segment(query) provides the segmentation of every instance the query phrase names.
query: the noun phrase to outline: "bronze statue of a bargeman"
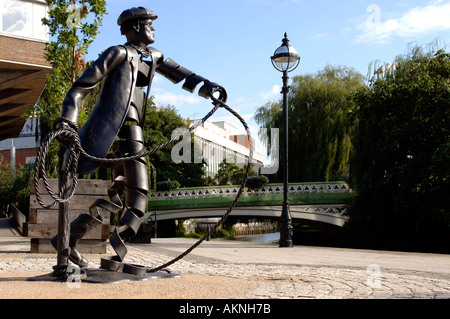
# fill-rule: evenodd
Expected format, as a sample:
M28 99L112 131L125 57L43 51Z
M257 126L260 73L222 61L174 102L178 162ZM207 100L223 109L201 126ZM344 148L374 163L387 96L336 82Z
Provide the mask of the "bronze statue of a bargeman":
M182 88L192 93L201 82L198 94L205 98L216 92L220 94L219 100L225 102L227 94L223 87L204 78L181 66L169 58L165 60L162 53L148 45L154 43L154 28L151 23L158 17L152 11L142 7L124 10L117 21L122 33L128 39L125 44L110 47L89 67L85 71L68 92L63 103L62 113L56 124L60 125L67 124L76 129L82 100L100 81L104 81L96 104L86 123L79 132L82 147L88 154L101 158L105 157L111 148L115 157L121 157L144 153L143 129L147 96L155 71L175 83L185 80ZM148 179L146 159L141 157L136 160L126 161L112 167L113 184L109 190L111 201L98 200L89 208L89 214L82 214L71 223L69 244L70 250L69 260L81 267L86 267L89 261L76 250L77 242L90 230L103 223L97 209L102 208L117 212L123 209L120 219L121 225L116 228L110 239L110 243L117 253L115 260L121 262L128 252L121 237L128 237L137 233L141 222L140 218L145 214L148 198ZM79 174L88 174L97 168L99 163L81 158L78 169ZM123 208L117 193L120 188L125 191L125 205ZM56 248L56 237L50 241ZM147 94L140 88L146 88Z

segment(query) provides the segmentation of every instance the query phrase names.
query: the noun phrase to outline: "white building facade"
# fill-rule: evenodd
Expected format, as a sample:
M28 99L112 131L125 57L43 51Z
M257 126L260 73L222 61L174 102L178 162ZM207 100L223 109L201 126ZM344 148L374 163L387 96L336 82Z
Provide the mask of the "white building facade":
M224 160L228 163L234 163L241 167L249 162L250 144L247 135L242 133L235 127L231 124L223 121L219 122L212 122L206 121L194 130L194 140L201 148L203 158L207 164L205 175L214 178L218 171L220 165ZM252 163L254 171L258 171L263 165L263 156L255 151L255 142L253 139L253 159ZM194 153L194 158L196 157Z

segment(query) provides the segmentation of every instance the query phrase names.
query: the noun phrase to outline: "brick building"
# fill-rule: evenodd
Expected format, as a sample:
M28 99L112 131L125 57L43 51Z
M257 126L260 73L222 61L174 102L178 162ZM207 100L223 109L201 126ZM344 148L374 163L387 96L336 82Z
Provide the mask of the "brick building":
M11 138L0 141L0 157L2 157L13 164L22 164L33 165L35 161L37 152L37 148L39 147L39 141L36 137L37 127L40 124L36 118L29 118L26 122L22 130L17 138Z

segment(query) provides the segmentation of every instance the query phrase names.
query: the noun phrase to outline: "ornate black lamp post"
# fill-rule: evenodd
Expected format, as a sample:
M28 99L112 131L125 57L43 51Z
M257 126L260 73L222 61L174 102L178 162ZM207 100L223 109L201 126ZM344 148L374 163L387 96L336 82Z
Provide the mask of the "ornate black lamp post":
M278 71L283 72L283 87L281 92L283 95L283 108L284 142L283 178L283 204L281 216L280 239L280 247L293 247L292 238L292 233L291 218L289 210L288 191L288 92L290 87L288 85L288 73L296 68L300 61L300 57L295 49L289 45L289 40L285 32L281 47L276 49L271 59L273 65Z

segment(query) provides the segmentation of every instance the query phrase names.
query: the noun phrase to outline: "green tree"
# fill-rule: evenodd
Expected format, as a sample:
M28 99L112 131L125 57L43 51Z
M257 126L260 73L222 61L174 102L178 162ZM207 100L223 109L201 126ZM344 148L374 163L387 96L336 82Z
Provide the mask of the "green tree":
M46 86L36 104L28 110L26 115L39 117L40 122L40 136L44 137L51 131L54 120L60 116L62 103L67 92L75 81L85 69L86 65L83 57L87 54L88 49L98 33L103 17L106 12L106 0L46 0L49 7L48 18L43 18L42 23L48 27L50 36L52 40L46 44L45 58L52 64L52 71L48 76ZM55 176L57 160L57 144L53 143L49 152L48 168L49 176ZM91 108L91 107L81 109L79 121L80 127L84 124Z
M234 180L236 175L239 175L240 169L235 163L229 163L224 159L219 165L218 171L216 175L216 178L218 182L218 185L221 185L234 184Z
M289 180L298 182L309 181L326 181L340 178L349 172L349 155L351 148L351 138L356 124L352 120L351 115L355 108L355 104L350 95L360 88L365 86L364 77L353 69L345 67L326 66L325 69L315 74L294 77L292 82L288 100L289 134ZM280 149L283 149L282 101L278 102L270 102L256 111L255 119L260 126L267 128L269 133L271 128L280 128ZM282 171L278 169L278 176L270 179L274 181L282 179ZM283 160L283 155L280 151L280 164Z
M171 152L174 144L167 147L156 152L150 156L149 161L156 171L156 181L177 181L184 187L202 186L206 184L203 178L205 168L204 160L200 163L195 163L193 158L187 163L183 162L176 164L172 159ZM151 98L146 114L146 119L144 127L144 137L145 145L152 147L156 147L168 141L172 138L172 133L175 129L182 128L188 129L190 121L186 120L179 116L176 110L173 106L159 107L155 106ZM191 151L195 147L199 147L195 142L191 132ZM192 156L196 152L192 151Z
M30 181L32 174L32 172L30 168L24 165L16 165L14 173L12 169L11 163L0 156L0 209L11 203L16 204L21 212L28 217L30 189Z
M218 171L215 177L217 181L218 185L225 185L229 184L233 185L237 185L241 184L245 175L247 168L247 163L240 168L239 166L234 163L228 163L225 158L219 165ZM251 166L249 173L250 177L251 176L255 175L255 172Z
M450 55L441 50L426 51L419 47L413 47L407 55L398 57L392 64L382 66L376 69L369 88L360 90L355 96L358 109L356 118L358 125L354 140L354 149L351 162L351 186L359 193L356 201L349 211L350 219L346 226L350 240L361 246L375 248L450 252L450 215L449 208L450 172L449 168L450 156L449 122L450 102Z
M235 171L234 172L231 177L231 184L236 185L240 185L243 181L245 174L247 170L248 164L244 164L241 168L239 168ZM253 166L250 166L249 174L249 178L250 176L254 176L257 174L256 173L253 168Z

